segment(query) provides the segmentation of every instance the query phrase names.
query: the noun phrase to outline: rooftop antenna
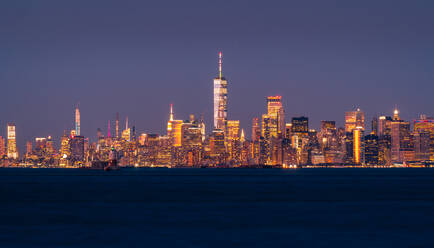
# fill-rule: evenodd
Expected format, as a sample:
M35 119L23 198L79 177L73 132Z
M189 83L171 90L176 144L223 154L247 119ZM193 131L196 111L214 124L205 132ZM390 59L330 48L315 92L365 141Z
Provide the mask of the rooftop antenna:
M222 79L222 53L220 50L219 55L219 79Z

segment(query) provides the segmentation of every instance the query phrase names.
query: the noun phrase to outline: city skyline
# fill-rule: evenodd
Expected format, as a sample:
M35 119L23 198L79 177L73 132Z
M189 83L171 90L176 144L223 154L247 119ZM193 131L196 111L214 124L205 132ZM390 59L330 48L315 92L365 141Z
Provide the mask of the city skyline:
M5 86L0 109L0 135L6 137L6 124L13 121L16 125L18 146L22 151L27 140L51 135L58 142L64 131L72 129L74 105L80 101L81 131L85 137L94 137L98 127L106 131L107 121L115 119L115 114L119 112L122 122L127 115L139 132L164 134L168 105L173 102L179 119L187 119L190 114L204 114L207 131L212 125L213 88L209 81L216 75L217 67L215 55L222 50L225 57L224 74L228 79L228 119L240 120L240 126L250 138L251 119L265 113L264 99L269 96L281 95L287 121L296 116L308 116L312 128L319 129L321 120L335 120L338 127L344 125L343 113L360 107L366 114L367 121L374 115L389 115L397 104L403 119L414 120L422 113L433 117L434 100L430 93L434 90L432 72L434 35L428 31L434 22L429 9L430 3L407 5L405 1L394 1L392 5L377 2L349 3L338 8L319 2L321 11L315 11L312 18L303 18L312 15L310 5L303 3L280 3L263 7L260 2L250 1L248 12L241 3L197 4L185 3L185 11L158 12L159 17L152 13L152 9L162 10L166 7L159 4L126 6L95 1L82 10L83 2L78 1L67 7L46 2L30 5L13 2L4 2L0 11L5 35L1 43L6 50L0 61L0 79ZM214 17L223 12L225 17L218 21ZM411 16L411 12L418 12L417 17ZM127 13L128 18L118 17Z

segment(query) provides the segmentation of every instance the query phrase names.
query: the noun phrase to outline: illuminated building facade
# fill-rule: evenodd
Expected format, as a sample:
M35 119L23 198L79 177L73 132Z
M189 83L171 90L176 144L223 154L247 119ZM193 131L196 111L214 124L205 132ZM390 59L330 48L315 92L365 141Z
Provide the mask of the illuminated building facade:
M13 159L18 159L19 156L16 143L16 129L15 124L11 123L8 123L7 128L7 132L8 136L7 137L7 157Z
M380 116L378 119L378 135L379 137L383 135L390 135L391 133L391 126L392 118L389 116Z
M399 119L398 110L395 110L393 119L391 123L391 156L392 162L400 163L414 159L414 149L411 140L410 127L410 123ZM413 151L413 159L411 154Z
M255 117L252 120L252 127L251 140L254 142L260 141L259 140L261 133L260 127L259 124L259 118Z
M219 129L214 129L210 137L210 141L209 143L210 149L210 153L211 157L217 158L218 163L224 163L226 159L225 156L225 136L224 131L223 131Z
M176 147L180 147L182 144L182 129L183 121L181 120L174 120L173 106L171 103L170 108L170 113L169 120L167 126L167 135L171 141L172 145Z
M379 146L378 143L378 136L374 134L375 131L372 132L372 133L366 136L365 137L364 142L365 140L365 163L368 165L378 165Z
M4 139L1 135L0 137L0 159L4 157L6 155L6 151L5 138Z
M308 119L308 118L303 116L301 117L293 117L292 120L291 125L292 123L292 129L291 131L294 136L294 134L302 136L308 135L309 130Z
M413 136L414 144L415 160L418 161L425 161L430 160L430 133L423 130L414 133Z
M424 132L429 133L430 139L429 143L429 147L430 159L428 160L434 161L434 119L432 118L428 118L424 115L421 115L419 119L415 120L414 121L414 132L417 133L422 133Z
M227 123L227 144L229 155L232 160L236 159L239 157L240 143L239 145L240 139L240 130L240 125L239 120L229 120Z
M345 113L345 131L349 133L352 133L353 130L357 128L355 127L361 127L361 128L364 132L365 126L365 114L359 109L355 110L357 111L350 111Z
M285 122L284 110L282 104L282 97L280 96L270 96L268 97L267 98L267 114L270 119L270 136L275 138L280 137L284 134Z
M364 136L362 127L355 127L357 128L353 129L353 162L356 164L363 164L364 162Z
M219 129L225 131L227 122L227 96L228 92L227 87L228 83L226 79L222 75L222 54L223 53L219 52L219 73L218 77L214 79L214 128Z
M84 137L82 136L77 136L79 135L75 136L70 140L70 146L71 160L75 162L82 161L84 161L84 154L85 156L84 149Z
M26 156L27 156L31 155L33 150L33 146L31 141L27 141L26 144Z
M80 136L80 112L77 104L75 111L75 135Z

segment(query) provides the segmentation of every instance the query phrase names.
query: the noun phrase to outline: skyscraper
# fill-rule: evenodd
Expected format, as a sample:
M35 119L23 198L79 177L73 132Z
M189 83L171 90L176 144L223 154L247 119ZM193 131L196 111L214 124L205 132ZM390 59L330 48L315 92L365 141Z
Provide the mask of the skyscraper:
M8 139L7 142L7 158L18 159L19 156L16 144L16 133L15 124L11 123L8 123L7 128Z
M347 133L351 133L352 131L358 127L361 127L363 131L365 128L365 114L359 109L355 110L357 111L350 111L345 113L345 130Z
M373 132L369 135L365 136L365 160L366 164L371 165L378 165L379 146L378 145L378 136L373 133L375 132Z
M75 135L80 136L80 113L78 105L77 104L75 111Z
M392 118L389 116L380 116L378 119L378 134L376 134L380 137L384 135L390 135L391 133L391 124Z
M357 128L353 129L353 162L356 164L363 164L364 162L364 138L363 131L362 127L355 127Z
M214 128L219 129L225 131L226 126L227 122L227 81L222 75L222 52L219 52L219 72L218 77L214 79Z
M285 124L284 110L282 104L281 99L283 98L280 96L268 96L267 99L267 113L270 119L270 133L271 137L280 137L284 134Z
M261 133L259 125L259 119L256 117L255 116L252 120L252 131L251 138L253 142L259 141L259 140Z
M240 131L239 124L239 120L229 120L227 123L227 146L230 158L233 159L238 157L239 151L239 129Z
M170 107L170 111L169 120L167 126L167 136L168 136L170 140L172 145L178 147L182 145L182 129L183 121L181 120L174 120L173 104L171 104Z
M74 161L83 161L84 159L84 137L82 136L75 136L70 140L71 158Z
M414 131L420 133L425 132L429 133L430 138L429 141L429 146L430 160L434 162L434 119L432 118L428 118L424 115L421 115L419 119L418 120L414 120Z
M4 157L3 156L7 155L6 154L6 149L5 140L1 135L0 138L0 159Z
M411 143L410 128L410 123L404 121L399 118L399 113L397 109L395 109L393 119L391 123L391 156L392 162L401 162L408 161L414 159L414 148Z
M303 116L301 117L293 117L292 120L292 128L291 133L294 134L298 134L296 135L303 136L301 135L307 136L309 131L308 126L309 128L308 122L308 118Z

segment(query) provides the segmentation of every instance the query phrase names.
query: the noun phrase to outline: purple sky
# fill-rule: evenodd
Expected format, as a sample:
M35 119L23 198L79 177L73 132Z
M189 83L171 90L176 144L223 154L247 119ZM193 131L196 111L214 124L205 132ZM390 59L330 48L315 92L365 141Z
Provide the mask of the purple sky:
M359 107L366 112L369 122L373 114L390 114L397 103L404 119L414 119L421 113L434 116L434 1L428 1L203 1L58 1L27 1L5 0L0 2L0 80L1 84L0 111L0 133L5 137L7 121L16 122L18 141L22 152L26 140L51 135L57 140L63 131L73 128L75 103L80 102L82 134L94 140L98 126L106 131L108 119L114 120L116 111L120 113L122 128L126 114L139 132L164 133L169 112L169 104L173 102L176 119L187 119L190 113L205 115L208 131L212 122L212 80L217 74L217 52L223 50L223 73L229 82L229 119L238 119L250 138L251 118L266 112L265 96L282 94L288 122L292 116L304 115L309 117L311 128L318 128L321 120L336 120L339 125L343 124L344 112Z

